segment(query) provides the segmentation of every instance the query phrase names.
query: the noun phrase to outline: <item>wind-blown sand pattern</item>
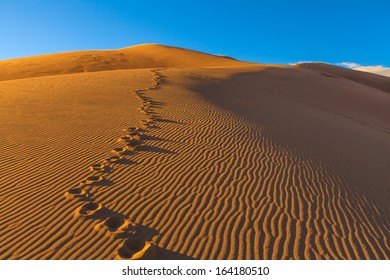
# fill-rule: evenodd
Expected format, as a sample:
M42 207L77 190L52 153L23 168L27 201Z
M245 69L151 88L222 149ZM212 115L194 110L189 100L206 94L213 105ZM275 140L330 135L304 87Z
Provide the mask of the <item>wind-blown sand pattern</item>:
M389 259L389 247L390 119L390 78L319 64L308 64L293 66L257 65L180 49L156 45L143 45L127 49L126 62L113 59L121 50L97 54L84 52L81 61L77 52L0 62L8 67L9 71L0 70L0 132L2 136L0 143L0 259ZM26 72L21 72L29 62L33 66Z

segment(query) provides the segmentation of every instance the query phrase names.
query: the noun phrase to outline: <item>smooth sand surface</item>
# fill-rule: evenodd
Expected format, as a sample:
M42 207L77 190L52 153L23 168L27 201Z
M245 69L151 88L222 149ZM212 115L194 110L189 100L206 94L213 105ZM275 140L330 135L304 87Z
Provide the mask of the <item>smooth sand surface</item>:
M390 109L390 78L319 64L309 64L294 66L256 65L177 48L158 45L142 45L115 51L108 51L93 64L75 59L82 67L74 67L70 57L81 56L79 52L0 61L0 184L0 259L389 259ZM126 61L105 63L106 58L127 52ZM83 52L83 56L95 56L97 52Z

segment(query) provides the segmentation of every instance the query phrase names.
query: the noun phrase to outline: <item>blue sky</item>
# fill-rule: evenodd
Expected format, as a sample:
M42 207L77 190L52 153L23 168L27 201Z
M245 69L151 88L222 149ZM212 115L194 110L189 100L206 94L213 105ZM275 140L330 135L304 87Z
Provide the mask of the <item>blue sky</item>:
M114 49L142 43L159 43L193 49L209 53L227 55L244 60L267 63L279 63L286 64L301 61L322 61L332 63L351 62L363 65L377 65L390 66L390 1L330 0L323 1L277 0L198 1L173 1L91 0L64 0L60 1L38 0L0 0L0 59L4 59L64 51L91 49Z

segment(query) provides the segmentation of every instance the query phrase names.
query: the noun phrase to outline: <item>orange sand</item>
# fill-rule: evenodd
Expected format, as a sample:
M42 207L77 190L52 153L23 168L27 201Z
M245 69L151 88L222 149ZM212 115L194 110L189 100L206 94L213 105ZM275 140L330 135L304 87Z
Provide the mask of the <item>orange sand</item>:
M121 50L65 53L0 61L0 259L383 259L389 259L389 251L390 115L390 78L321 64L306 64L294 66L252 64L178 48L156 45L141 45Z

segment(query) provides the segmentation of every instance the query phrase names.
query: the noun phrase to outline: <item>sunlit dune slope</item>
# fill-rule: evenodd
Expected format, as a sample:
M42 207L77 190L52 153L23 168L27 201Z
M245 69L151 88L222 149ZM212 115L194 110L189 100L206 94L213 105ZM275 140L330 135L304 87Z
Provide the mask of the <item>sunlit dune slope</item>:
M181 48L155 44L145 44L116 50L96 51L81 51L69 52L36 56L0 61L0 80L5 80L64 74L113 70L147 68L170 67L205 67L228 66L249 65L250 63L239 61L226 57L211 55L204 53Z

